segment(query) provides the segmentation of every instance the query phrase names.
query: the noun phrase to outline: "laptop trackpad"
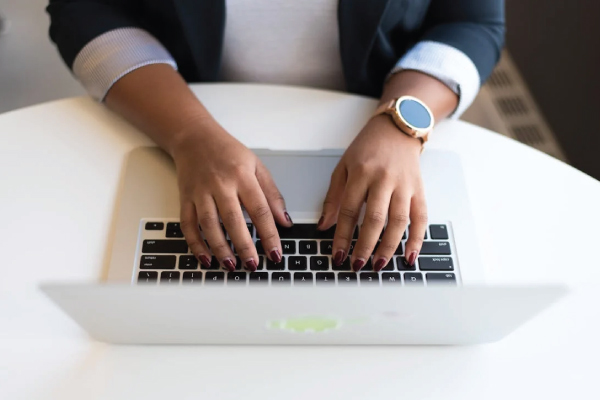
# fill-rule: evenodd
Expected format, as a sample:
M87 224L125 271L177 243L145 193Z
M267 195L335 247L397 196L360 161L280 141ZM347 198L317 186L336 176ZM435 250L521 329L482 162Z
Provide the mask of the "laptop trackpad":
M259 154L259 157L270 172L285 200L288 211L294 216L302 218L314 218L321 210L323 201L329 187L331 174L340 159L340 155L321 155L317 153L313 155L299 155L292 152L278 152L274 154Z

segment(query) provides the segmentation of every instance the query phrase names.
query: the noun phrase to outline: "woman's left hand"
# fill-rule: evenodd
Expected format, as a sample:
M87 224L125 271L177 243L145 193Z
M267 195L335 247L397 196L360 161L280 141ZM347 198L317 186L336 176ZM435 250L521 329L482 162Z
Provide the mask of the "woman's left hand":
M385 267L394 255L410 220L410 229L405 256L408 263L413 265L420 251L427 227L427 211L419 160L422 146L420 140L405 135L398 129L388 115L380 115L370 120L350 145L332 174L330 186L323 207L323 213L318 228L327 229L337 222L332 250L335 265L340 265L346 260L352 243L353 235L364 202L367 201L366 209L358 240L354 246L351 258L351 266L354 271L359 271L365 266L374 250L387 220L387 226L373 258L373 269L378 271Z

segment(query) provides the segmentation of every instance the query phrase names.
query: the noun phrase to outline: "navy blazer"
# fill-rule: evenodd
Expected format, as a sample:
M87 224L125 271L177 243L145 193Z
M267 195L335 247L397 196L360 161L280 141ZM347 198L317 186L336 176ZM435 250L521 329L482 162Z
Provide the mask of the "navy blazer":
M347 90L354 93L377 97L381 94L385 77L404 53L418 41L427 40L443 43L459 49L471 59L478 70L482 83L487 79L498 60L504 43L504 0L339 0L338 13L341 58ZM47 10L51 18L50 35L67 65L72 68L75 57L86 44L103 33L119 28L136 27L148 31L162 43L177 62L179 71L187 82L202 82L219 81L219 76L226 12L226 0L51 0Z

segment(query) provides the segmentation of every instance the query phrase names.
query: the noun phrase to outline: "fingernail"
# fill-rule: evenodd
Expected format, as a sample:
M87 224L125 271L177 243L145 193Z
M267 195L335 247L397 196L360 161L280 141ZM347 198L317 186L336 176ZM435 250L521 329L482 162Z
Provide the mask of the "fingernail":
M293 222L288 212L286 210L284 213L285 217L288 222L293 224Z
M338 250L334 258L334 262L335 266L339 267L344 262L345 258L345 251L341 250Z
M211 264L210 260L207 256L203 255L202 254L199 258L202 265L206 268L210 268Z
M378 272L384 268L387 264L387 260L385 258L381 258L375 263L374 267L374 271Z
M270 252L270 256L273 262L276 263L276 264L281 262L282 260L281 254L280 253L278 249L274 249Z
M324 220L324 216L321 216L319 220L317 225L317 229L321 229L321 225L323 224Z
M365 260L363 259L357 259L353 262L352 267L355 272L359 272L364 266L365 264Z
M407 261L410 266L414 266L418 253L417 251L413 251L409 256L409 257L407 260Z
M256 261L252 258L245 261L245 265L246 269L251 270L249 271L254 272L257 270L257 266Z
M231 272L235 271L235 263L232 259L228 258L227 258L223 260L223 263L226 268L227 269Z

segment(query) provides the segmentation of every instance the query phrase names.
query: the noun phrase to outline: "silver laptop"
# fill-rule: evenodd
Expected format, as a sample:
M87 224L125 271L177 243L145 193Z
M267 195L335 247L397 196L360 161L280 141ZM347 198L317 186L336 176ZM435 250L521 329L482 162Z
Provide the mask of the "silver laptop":
M273 264L263 254L259 238L250 220L247 227L256 243L260 259L257 271L250 273L240 269L227 273L215 258L209 268L204 269L189 251L179 226L179 201L175 170L171 159L157 148L139 148L130 153L121 190L110 264L105 284L47 284L42 289L96 339L109 343L164 344L468 344L498 340L559 298L566 290L562 287L491 287L485 285L468 198L459 159L453 153L429 150L422 155L422 171L426 189L430 221L421 253L413 268L404 263L405 234L395 256L381 272L375 273L370 262L360 273L353 273L348 262L338 267L332 264L331 249L334 230L318 233L316 226L331 174L342 154L342 150L295 152L254 150L272 174L285 199L294 224L293 228L280 228L284 262Z

